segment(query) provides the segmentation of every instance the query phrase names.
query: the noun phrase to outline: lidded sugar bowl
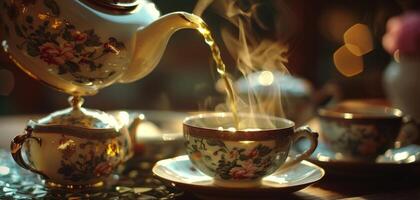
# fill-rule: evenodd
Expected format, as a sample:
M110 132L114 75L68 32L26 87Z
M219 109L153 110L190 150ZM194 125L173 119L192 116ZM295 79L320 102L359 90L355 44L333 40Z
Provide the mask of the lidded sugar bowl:
M104 182L117 167L131 156L131 142L127 127L111 115L101 111L87 109L80 107L84 100L79 97L71 97L70 100L72 107L55 112L43 118L36 121L29 121L24 134L16 136L11 143L12 156L18 165L26 169L40 175L47 187L71 188L70 189L102 186Z

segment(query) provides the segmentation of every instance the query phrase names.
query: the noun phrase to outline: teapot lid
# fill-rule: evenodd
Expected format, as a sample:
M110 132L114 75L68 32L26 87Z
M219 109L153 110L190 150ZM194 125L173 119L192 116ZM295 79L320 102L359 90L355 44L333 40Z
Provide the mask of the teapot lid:
M119 129L120 125L114 117L102 111L82 108L83 100L81 97L70 97L69 101L72 107L63 110L57 111L45 117L38 120L37 123L33 122L33 125L38 126L47 126L52 125L61 126L82 128L91 129Z
M118 11L129 11L134 9L139 5L141 0L82 0L85 2L99 6L106 9L110 9Z

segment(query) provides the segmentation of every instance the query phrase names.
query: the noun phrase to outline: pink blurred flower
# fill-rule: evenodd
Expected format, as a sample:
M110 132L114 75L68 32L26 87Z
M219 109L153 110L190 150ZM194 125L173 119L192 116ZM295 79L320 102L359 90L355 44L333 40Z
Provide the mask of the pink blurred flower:
M394 17L388 20L387 25L387 32L384 36L382 42L384 47L390 54L394 54L398 50L401 55L408 56L420 56L420 13L416 12L410 12L400 16Z

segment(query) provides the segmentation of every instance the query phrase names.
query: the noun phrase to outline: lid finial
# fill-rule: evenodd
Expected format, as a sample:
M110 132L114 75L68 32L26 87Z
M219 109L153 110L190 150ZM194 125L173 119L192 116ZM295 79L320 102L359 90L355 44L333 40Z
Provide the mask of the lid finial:
M80 96L70 96L68 100L71 106L72 107L74 108L72 109L80 109L84 102L84 99Z

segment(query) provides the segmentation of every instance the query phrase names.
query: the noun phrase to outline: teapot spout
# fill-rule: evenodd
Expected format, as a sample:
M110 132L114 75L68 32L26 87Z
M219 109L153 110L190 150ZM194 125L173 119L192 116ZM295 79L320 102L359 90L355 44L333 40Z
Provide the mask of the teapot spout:
M119 80L121 83L125 83L135 81L149 74L159 62L169 40L173 33L181 29L199 29L204 23L200 17L186 12L175 12L162 16L151 24L145 27L141 27L137 29L134 51L131 62L124 74Z

